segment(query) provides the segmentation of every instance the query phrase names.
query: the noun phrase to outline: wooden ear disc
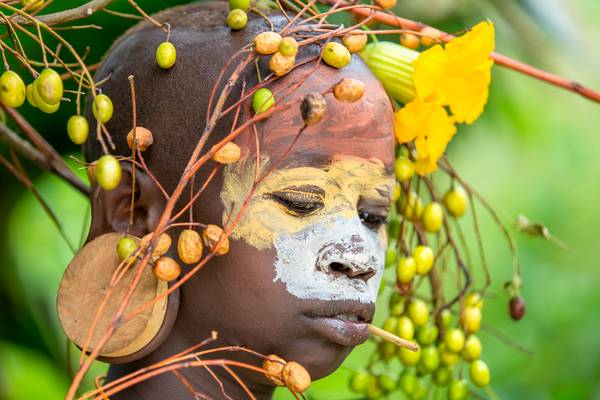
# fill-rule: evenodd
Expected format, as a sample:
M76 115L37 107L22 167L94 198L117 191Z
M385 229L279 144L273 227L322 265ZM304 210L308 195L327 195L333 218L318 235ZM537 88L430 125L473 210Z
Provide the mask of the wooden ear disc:
M66 336L80 348L84 346L91 325L109 290L111 279L120 262L116 249L122 233L109 233L98 237L83 247L76 255L67 267L60 284L57 300L57 308L59 321ZM120 358L129 356L139 352L157 336L166 316L168 297L158 301L130 320L120 326L102 348L99 354L102 358ZM115 286L109 299L105 302L103 311L97 321L87 348L88 352L94 350L114 319L127 293L136 273L138 263L134 263L125 273L119 283ZM145 269L125 311L124 316L167 290L168 283L157 279L149 264Z

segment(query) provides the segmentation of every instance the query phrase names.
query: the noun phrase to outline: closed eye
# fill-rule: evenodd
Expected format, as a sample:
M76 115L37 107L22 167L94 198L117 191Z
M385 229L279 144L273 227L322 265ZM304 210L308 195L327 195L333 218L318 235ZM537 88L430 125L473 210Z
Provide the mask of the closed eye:
M323 208L324 206L324 202L322 196L312 193L295 190L286 190L273 192L266 196L284 207L287 212L292 215L297 217L301 217L309 215Z

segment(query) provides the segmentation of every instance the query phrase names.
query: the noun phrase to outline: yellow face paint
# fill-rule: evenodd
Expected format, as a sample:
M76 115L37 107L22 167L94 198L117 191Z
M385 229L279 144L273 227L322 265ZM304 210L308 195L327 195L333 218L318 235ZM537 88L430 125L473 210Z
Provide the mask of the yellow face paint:
M384 265L385 231L382 225L371 226L359 217L359 211L378 215L382 220L386 216L394 181L392 176L385 174L384 165L379 161L338 155L325 168L299 167L276 170L266 177L257 188L231 237L235 239L242 239L258 249L276 248L277 257L274 263L276 275L275 280L285 283L289 292L300 298L331 300L353 300L367 303L375 301ZM225 211L223 217L224 222L236 216L250 192L256 175L255 166L249 161L226 169L221 196ZM341 265L355 273L369 273L371 279L353 279L348 276L332 273L331 265ZM263 174L268 163L265 159L258 175ZM227 214L231 209L234 215Z

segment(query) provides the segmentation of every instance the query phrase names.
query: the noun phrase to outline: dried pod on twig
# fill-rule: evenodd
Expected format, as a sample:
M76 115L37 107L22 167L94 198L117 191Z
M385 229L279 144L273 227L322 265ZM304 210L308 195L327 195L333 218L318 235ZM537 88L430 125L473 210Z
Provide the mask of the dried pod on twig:
M282 76L286 74L291 71L295 64L295 56L288 57L284 56L281 52L278 51L272 56L269 62L269 69L277 76Z
M321 120L326 111L327 105L325 98L321 94L317 92L311 92L306 95L303 100L300 106L302 117L306 125L311 125L316 123Z
M361 52L359 51L363 50L367 43L367 35L363 33L356 34L348 33L343 36L342 41L343 45L352 53Z
M309 374L305 368L300 364L293 361L289 361L284 367L282 371L282 375L286 386L291 390L295 392L303 392L308 389L311 383L311 378Z
M153 272L158 279L169 282L174 280L178 278L181 272L181 268L177 262L171 258L166 256L161 256L156 262L153 267Z
M283 369L286 364L285 360L271 353L263 362L263 369L270 373L265 375L271 382L277 386L285 386L282 373Z
M134 149L134 144L136 144L140 151L143 152L149 148L153 143L153 136L151 131L146 128L142 127L135 127L135 135L133 129L128 133L127 138L128 147L132 150Z
M274 54L279 48L282 38L278 33L270 31L266 32L262 32L255 37L253 41L256 52L263 55L267 55Z
M199 233L194 230L187 229L182 231L179 237L177 245L178 253L180 260L186 264L195 264L200 260L202 255L203 247L202 241Z
M344 102L355 102L361 99L364 94L365 89L365 85L359 80L348 78L344 78L334 86L333 91L334 97L338 100Z
M151 257L151 262L157 261L157 259L168 251L171 245L172 241L169 235L163 232L159 237L153 250ZM153 233L149 233L142 238L141 247L144 251L150 243Z
M213 252L218 256L226 254L229 250L229 241L223 230L217 225L210 224L203 230L202 236L204 243L212 253Z
M215 153L213 157L213 160L219 163L224 164L229 164L234 163L238 161L240 157L241 151L239 146L232 142L228 142Z

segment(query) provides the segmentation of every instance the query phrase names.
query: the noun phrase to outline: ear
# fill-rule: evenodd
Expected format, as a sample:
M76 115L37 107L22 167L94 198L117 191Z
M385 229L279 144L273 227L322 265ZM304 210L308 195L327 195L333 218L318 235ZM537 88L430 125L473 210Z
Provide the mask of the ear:
M89 240L109 232L126 232L130 222L131 212L132 192L133 190L133 220L128 232L135 236L141 237L155 228L166 203L165 197L150 177L138 168L135 168L135 189L133 185L133 168L131 162L121 162L122 174L121 181L115 189L109 191L102 189L99 185L94 184L91 198L92 208L92 222L88 239Z

